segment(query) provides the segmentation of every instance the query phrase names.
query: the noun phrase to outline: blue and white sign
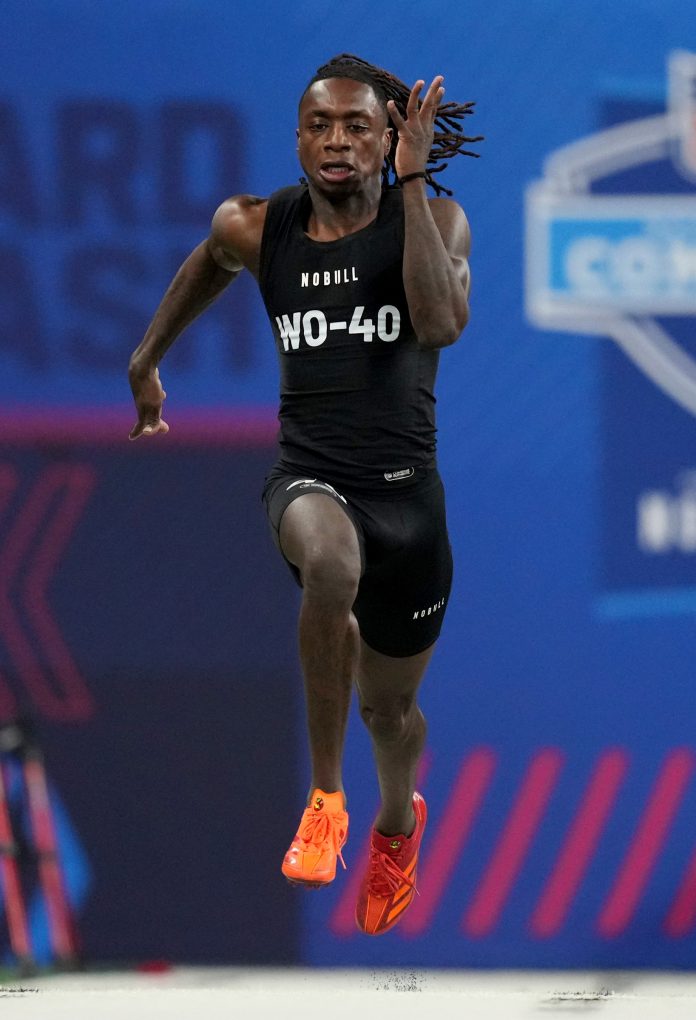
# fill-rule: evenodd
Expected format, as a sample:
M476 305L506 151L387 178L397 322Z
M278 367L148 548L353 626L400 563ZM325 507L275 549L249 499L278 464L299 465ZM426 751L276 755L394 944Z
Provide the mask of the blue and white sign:
M586 316L605 321L611 313L636 314L696 314L696 197L688 201L680 197L637 198L600 196L580 198L542 194L534 202L529 249L535 256L530 265L530 305L537 318L568 316L571 320ZM546 257L536 258L538 252L545 253Z
M671 108L663 114L634 120L594 134L555 152L546 162L544 177L527 189L526 302L528 318L540 328L611 337L653 382L683 407L696 415L696 362L655 319L659 316L696 315L696 194L594 194L593 185L612 175L674 156L677 169L689 171L694 153L694 79L696 75L696 55L678 51L669 58Z
M696 353L693 325L696 308L696 160L696 55L679 50L669 57L669 104L667 112L628 120L557 151L547 160L543 179L534 183L527 192L526 302L528 318L540 328L611 338L640 371L634 372L613 347L601 349L602 465L600 567L597 579L599 612L606 618L694 612L696 605L695 473Z

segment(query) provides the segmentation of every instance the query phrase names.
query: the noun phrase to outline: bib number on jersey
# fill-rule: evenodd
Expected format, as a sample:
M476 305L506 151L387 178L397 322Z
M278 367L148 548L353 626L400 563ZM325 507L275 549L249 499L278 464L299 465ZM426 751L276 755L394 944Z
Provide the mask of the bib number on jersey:
M322 346L330 332L344 330L351 334L361 336L364 342L372 342L376 332L379 339L388 343L395 341L400 335L400 313L398 308L392 305L385 305L379 308L376 325L372 318L364 316L365 306L356 306L349 321L328 321L322 310L310 310L304 313L296 312L291 315L276 316L276 321L285 352L298 349L302 340L310 347Z

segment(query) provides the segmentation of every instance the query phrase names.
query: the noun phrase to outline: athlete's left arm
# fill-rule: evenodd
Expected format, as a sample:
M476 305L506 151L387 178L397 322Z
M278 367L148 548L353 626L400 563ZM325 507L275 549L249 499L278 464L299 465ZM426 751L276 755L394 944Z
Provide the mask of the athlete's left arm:
M446 198L426 198L424 180L417 178L403 184L405 231L403 278L410 316L419 342L424 347L439 348L455 343L468 322L470 278L469 268L470 232L466 216L458 203Z

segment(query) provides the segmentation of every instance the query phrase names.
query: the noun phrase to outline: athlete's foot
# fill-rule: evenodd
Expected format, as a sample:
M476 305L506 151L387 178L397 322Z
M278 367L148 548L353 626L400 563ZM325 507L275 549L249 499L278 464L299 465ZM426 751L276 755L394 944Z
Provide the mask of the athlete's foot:
M346 842L348 830L348 815L345 809L343 794L339 791L328 793L315 788L310 804L304 812L297 832L285 856L281 870L289 882L309 888L319 888L331 882L335 878L337 857L346 868L341 851Z
M391 929L400 919L412 901L416 891L416 871L420 845L427 818L426 803L420 793L414 793L413 806L417 825L410 838L403 835L389 836L383 835L373 828L371 838L368 867L361 884L356 910L356 923L363 932L370 935L379 935Z

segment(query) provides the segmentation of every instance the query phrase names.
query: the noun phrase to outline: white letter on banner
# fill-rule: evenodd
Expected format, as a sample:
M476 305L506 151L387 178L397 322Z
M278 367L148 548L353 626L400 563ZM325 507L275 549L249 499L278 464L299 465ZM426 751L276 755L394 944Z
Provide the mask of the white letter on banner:
M645 492L638 501L637 514L637 536L639 548L648 553L663 553L670 549L673 543L674 531L674 517L672 501L668 494L659 491Z
M680 547L683 552L688 553L692 553L696 552L696 493L689 492L682 495L679 502L680 516Z
M597 236L588 236L570 244L565 254L565 267L567 277L571 290L579 291L586 295L598 294L605 295L610 292L609 266L610 244L604 238Z
M616 279L620 287L620 291L632 295L643 295L649 292L653 292L658 288L661 276L660 265L660 256L655 244L645 239L637 238L629 238L620 242L615 249L613 260Z
M676 241L671 247L670 253L671 257L671 267L672 273L678 283L683 285L696 284L696 247L688 245L681 241Z

